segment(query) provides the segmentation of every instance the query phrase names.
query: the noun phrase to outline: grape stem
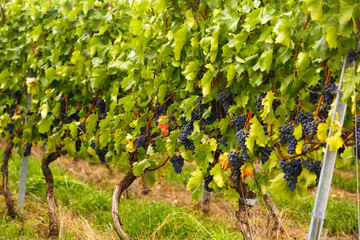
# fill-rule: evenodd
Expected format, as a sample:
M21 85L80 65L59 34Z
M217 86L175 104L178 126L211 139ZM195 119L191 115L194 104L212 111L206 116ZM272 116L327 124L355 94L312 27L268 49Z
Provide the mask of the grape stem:
M84 124L88 117L91 111L94 106L99 95L100 91L98 91L98 92L92 104L92 105L87 114L85 117L85 118L82 123L83 124Z
M160 168L166 164L170 157L169 155L164 162L158 166L154 168L150 169L146 169L146 171L154 171Z
M302 38L300 38L298 44L296 55L295 59L296 58L297 60L298 56L300 50L300 46L302 42ZM309 13L305 22L305 24L303 28L303 32L305 30L307 26L310 19L310 15Z

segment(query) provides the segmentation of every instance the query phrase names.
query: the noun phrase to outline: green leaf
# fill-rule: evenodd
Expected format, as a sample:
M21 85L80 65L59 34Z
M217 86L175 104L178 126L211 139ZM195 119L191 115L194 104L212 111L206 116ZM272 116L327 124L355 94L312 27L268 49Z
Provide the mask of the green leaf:
M217 163L210 171L210 174L213 175L213 179L217 186L219 186L221 189L224 185L224 183L222 170L221 163Z
M195 80L200 69L199 61L197 59L196 61L192 61L187 65L185 69L182 73L185 76L186 80L191 81ZM191 90L190 88L189 90Z
M358 73L357 75L354 68L347 68L345 72L343 78L343 87L342 89L343 93L343 97L342 99L343 103L347 103L352 95L356 85L360 82L360 77Z
M101 134L99 138L100 145L103 147L106 147L108 145L110 138L110 129L105 129L101 131Z
M299 69L299 71L300 71L307 68L309 66L311 59L309 57L308 53L301 52L298 54L298 58L296 64L296 65Z
M47 102L46 102L42 104L39 110L40 110L41 116L44 120L47 116L49 111L49 106Z
M199 169L197 169L197 170L191 173L191 178L190 178L188 183L187 185L187 189L188 191L195 187L196 187L202 183L204 176L203 172Z
M71 139L68 137L66 138L60 143L64 144L64 145L63 149L67 151L67 154L71 156L75 156L76 154L75 146L75 142Z
M37 42L41 35L43 31L42 30L42 25L40 24L41 25L37 25L34 30L30 33L30 35L34 42Z
M274 113L272 105L274 98L274 94L270 89L267 94L265 98L262 101L262 105L264 106L264 110L262 114L259 116L262 117L265 121L267 123L273 123L275 120L276 119Z
M45 118L47 119L42 119L38 124L39 128L38 126L38 132L41 133L47 133L50 129L51 124L52 126L53 118Z
M218 31L214 31L211 38L210 56L210 59L212 63L216 60L216 58L218 50L218 43L219 33Z
M261 54L259 61L260 61L260 69L261 71L265 71L265 69L268 74L271 68L273 52L273 49L269 49Z
M204 98L206 98L211 94L212 86L212 81L215 74L215 72L209 69L204 75L202 79L201 80L201 85Z
M86 126L86 131L87 135L92 136L93 136L94 133L96 129L97 125L97 121L98 117L94 114L91 114L86 120L85 124Z
M188 28L184 27L180 29L174 34L175 46L173 52L174 50L174 55L176 60L179 61L180 59L181 52L184 45L186 41L187 37L187 29Z
M219 121L219 127L221 134L225 134L229 125L230 125L230 120L228 117L226 118L221 119L220 123Z
M279 20L274 29L275 32L277 36L275 40L276 43L279 43L287 47L287 48L291 48L293 44L291 40L292 21L291 21L288 19L283 19Z
M228 82L227 86L231 86L232 82L235 77L236 73L235 66L234 64L231 64L227 66L227 80Z
M326 29L326 34L325 39L326 37L326 42L327 42L330 48L330 49L337 48L338 44L337 35L338 31L338 27L334 26L331 26Z
M151 164L147 158L144 159L139 162L135 162L132 166L133 172L135 176L140 176L144 173L145 169L151 166Z
M341 0L340 1L340 6L339 19L339 23L342 24L348 21L352 18L353 12L356 7L355 4L356 4L355 1Z
M263 127L258 120L257 117L253 117L250 121L250 123L252 123L247 141L246 140L246 145L251 152L253 151L255 141L258 146L266 147L266 139Z
M165 84L163 84L159 87L158 96L158 101L161 105L163 103L165 99L164 100L167 90L167 86L169 85Z
M309 12L310 11L312 19L316 21L319 21L321 19L322 13L322 0L307 0L308 8Z
M234 39L235 41L235 47L237 52L239 52L242 46L245 42L248 36L249 36L249 32L247 32L244 28L240 33L240 34L235 35Z

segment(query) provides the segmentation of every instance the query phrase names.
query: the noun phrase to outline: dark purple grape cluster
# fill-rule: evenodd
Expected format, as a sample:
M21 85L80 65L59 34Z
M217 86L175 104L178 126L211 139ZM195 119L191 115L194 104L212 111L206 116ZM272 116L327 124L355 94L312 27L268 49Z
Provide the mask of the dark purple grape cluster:
M274 147L270 147L266 146L268 147L258 149L260 150L260 159L263 165L264 164L268 161L268 160L271 154L274 150Z
M292 159L289 161L287 161L284 159L280 161L280 166L282 170L284 173L284 180L288 182L287 184L291 192L293 192L296 188L297 179L300 174L301 174L302 170L302 164L301 159Z
M96 148L96 153L98 156L101 163L105 163L105 155L107 154L108 150L108 146L105 147L101 149L99 148L100 147Z
M66 111L66 100L62 97L61 96L59 100L60 102L60 113L63 115L65 115Z
M235 135L235 136L239 142L240 143L241 153L242 158L246 161L249 161L250 159L250 157L247 151L248 150L246 144L246 139L247 135L242 128L241 130L237 131Z
M198 73L198 78L200 81L203 77L205 73L205 71L201 69Z
M356 116L356 118L355 116L353 120L354 122L354 126L353 130L354 140L356 144L356 151L357 155L356 155L359 160L360 158L360 116ZM356 128L355 125L355 120L356 122Z
M337 88L335 84L333 83L329 83L323 88L322 93L322 106L319 110L319 115L326 119L327 119L329 111L331 110L331 105L333 101Z
M261 108L262 104L262 100L265 98L266 94L264 93L260 93L257 97L256 107L256 111L259 112Z
M314 161L313 159L309 158L307 158L303 163L303 167L307 169L311 172L315 172L317 179L318 182L320 177L322 166L322 162L318 160Z
M317 85L313 87L308 89L310 93L309 96L309 102L314 105L318 103L319 97L319 95L320 87Z
M80 139L76 141L75 144L76 152L79 152L81 149L81 145L82 143Z
M184 147L188 150L194 150L195 148L194 144L192 140L188 138L188 135L191 135L191 133L193 129L193 125L194 121L192 119L188 122L187 122L181 130L180 137L179 135L180 143L181 145L186 146Z
M171 162L174 169L175 173L180 174L182 172L182 168L184 164L184 160L182 156L180 155L174 155L170 158L170 162Z
M135 142L136 144L136 148L144 147L145 145L146 139L146 135L142 135L138 137Z
M298 115L295 119L299 122L300 122L303 129L303 137L311 137L315 135L316 135L317 130L319 123L320 122L314 121L314 117L312 113L301 110L298 114Z
M10 134L12 134L14 129L14 124L10 123L8 125L7 123L7 128Z
M98 98L96 102L97 103L98 113L98 119L99 121L105 118L106 118L106 105L104 100L100 98Z
M96 143L93 141L91 141L91 148L94 149L96 148Z
M65 124L70 124L73 120L73 118L72 117L67 115L68 114L65 114L64 119L65 120L63 120Z
M13 95L16 100L17 104L20 104L21 102L22 92L21 94L20 90L17 90L17 91L13 93Z
M157 127L159 125L158 120L160 116L164 116L167 115L167 109L174 103L174 99L172 98L170 98L170 99L163 103L162 105L158 103L156 104L155 123ZM171 96L170 94L166 94L166 96L164 98L165 100L169 98Z
M351 50L349 53L348 58L350 63L353 62L357 61L358 57L359 51Z
M272 69L269 73L264 76L263 81L264 86L265 84L269 84L271 79L274 79L275 75L275 73Z
M213 181L213 177L211 174L209 177L204 180L204 186L207 192L212 192L213 190L213 188L209 187L209 184Z
M39 133L39 135L42 141L43 140L44 140L48 138L47 134L45 133L46 134L42 133Z
M29 157L31 153L32 145L32 143L27 143L25 147L24 156L25 157Z
M230 118L231 123L235 126L236 130L236 132L237 132L244 128L246 120L245 114L239 116L238 114L234 114L234 116Z
M221 139L216 139L218 147L219 146L223 145L226 146L227 146L227 143L225 138L219 138Z
M228 160L228 163L232 166L234 175L233 174L233 179L236 183L238 181L241 173L240 167L243 165L244 165L244 160L242 156L240 156L238 152L234 151L230 151L227 156Z
M280 135L280 143L285 144L287 143L288 145L287 152L290 154L294 154L296 149L297 141L294 135L293 134L295 128L291 123L287 122L285 126L281 126L279 129Z
M224 111L227 116L228 112L228 111L233 100L232 101L232 96L231 92L227 89L220 89L220 91L217 95L217 99L221 104Z
M277 108L281 105L281 100L277 99L274 99L272 105L274 113L275 112Z

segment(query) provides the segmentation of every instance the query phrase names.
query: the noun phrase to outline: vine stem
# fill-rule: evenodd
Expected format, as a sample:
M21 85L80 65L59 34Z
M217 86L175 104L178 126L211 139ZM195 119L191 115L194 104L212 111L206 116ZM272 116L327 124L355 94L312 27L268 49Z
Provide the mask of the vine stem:
M296 55L295 59L296 58L297 60L298 56L300 50L300 46L302 42L302 38L300 38L298 44ZM303 32L305 30L307 26L310 19L310 14L308 14L308 16L305 22L305 24L303 28Z
M280 156L284 159L287 158L282 154L279 143L276 143L275 145Z
M321 95L319 99L319 101L317 107L316 112L314 116L314 121L318 116L318 114L320 107L323 95ZM326 77L326 80L324 86L326 86L328 82L330 74L330 70L329 69ZM328 69L327 67L327 63L325 66L326 71Z
M91 107L87 113L87 114L84 119L82 123L83 124L84 124L88 117L91 111L95 104L100 92L98 92L93 102Z
M296 117L298 117L298 116L301 106L303 100L301 100L297 109ZM297 121L295 118L295 123L296 125Z
M164 162L158 166L154 168L150 169L146 169L146 171L154 171L160 168L166 164L170 157L169 155Z

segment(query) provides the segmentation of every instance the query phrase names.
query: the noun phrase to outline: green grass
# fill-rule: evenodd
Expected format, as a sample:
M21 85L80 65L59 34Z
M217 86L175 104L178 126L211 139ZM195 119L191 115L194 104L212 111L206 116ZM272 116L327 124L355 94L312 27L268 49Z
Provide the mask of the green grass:
M344 233L347 234L352 234L357 233L357 209L356 204L347 199L340 201L329 198L326 213L324 224L324 228L328 229L331 233L336 234ZM285 216L289 216L296 220L300 224L307 226L310 224L312 210L314 205L315 200L315 196L310 196L302 199L298 198L292 201L280 201L275 199L275 203L279 206L284 209ZM286 209L292 210L288 212ZM309 213L310 215L305 214Z
M144 239L150 237L156 230L155 239L211 239L212 236L217 239L240 239L239 234L236 230L218 223L207 217L189 211L174 205L159 201L147 201L139 199L129 198L131 199L122 200L120 205L122 218L124 224L123 228L129 235L135 239ZM51 165L51 169L54 176L54 193L59 206L70 211L77 216L81 216L91 223L92 227L105 236L112 238L115 236L112 229L111 206L112 191L98 191L95 187L84 183L76 179L57 166ZM31 158L29 162L26 198L34 202L42 208L40 215L43 223L47 224L47 220L46 189L45 182L41 169L40 161ZM0 211L0 239L41 239L39 233L35 231L35 220L26 216L26 211L31 211L30 207L25 206L24 222L20 224L18 220L15 225L13 221L5 217L5 204L2 204ZM14 160L10 160L9 167L9 180L14 200L17 194L13 191L17 188L20 169L20 159L14 156ZM75 237L68 233L62 239L72 239ZM180 177L174 181L184 181ZM234 225L230 221L229 226Z
M356 193L357 187L356 174L354 177L346 178L341 177L340 174L339 174L335 172L333 176L332 184L337 187L341 189L345 190L352 193Z

